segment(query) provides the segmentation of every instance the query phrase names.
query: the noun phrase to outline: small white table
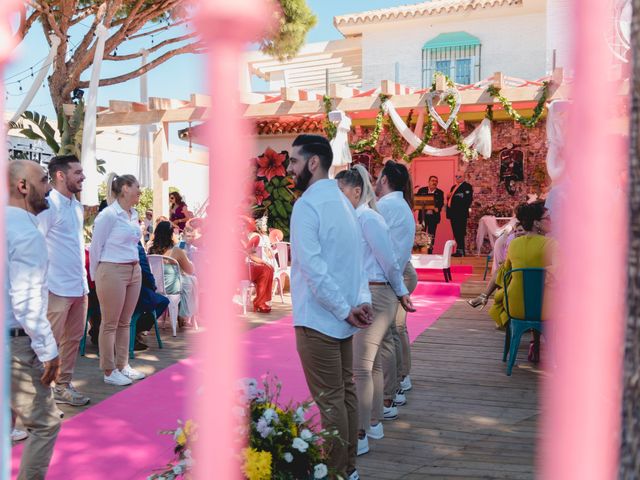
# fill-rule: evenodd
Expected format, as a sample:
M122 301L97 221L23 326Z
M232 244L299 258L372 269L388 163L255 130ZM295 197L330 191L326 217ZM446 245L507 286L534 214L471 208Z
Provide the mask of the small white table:
M513 217L498 217L487 215L480 218L476 238L477 255L479 255L485 238L488 236L492 249L493 249L495 241L503 232L506 227L510 225L513 226L517 220ZM501 225L497 224L502 221Z

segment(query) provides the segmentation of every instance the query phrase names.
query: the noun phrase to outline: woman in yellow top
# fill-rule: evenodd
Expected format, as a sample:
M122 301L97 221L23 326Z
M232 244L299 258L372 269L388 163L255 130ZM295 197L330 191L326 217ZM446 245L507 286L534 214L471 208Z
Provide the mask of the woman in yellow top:
M554 240L545 236L550 230L549 213L545 207L543 201L538 201L533 203L520 205L516 211L516 216L526 233L512 241L509 246L506 260L500 268L497 275L496 284L499 288L495 293L494 302L489 312L499 328L504 328L508 320L504 300L504 273L512 269L527 268L546 268L550 267L555 244ZM522 280L522 275L514 274L507 285L510 311L514 317L524 317L524 300Z

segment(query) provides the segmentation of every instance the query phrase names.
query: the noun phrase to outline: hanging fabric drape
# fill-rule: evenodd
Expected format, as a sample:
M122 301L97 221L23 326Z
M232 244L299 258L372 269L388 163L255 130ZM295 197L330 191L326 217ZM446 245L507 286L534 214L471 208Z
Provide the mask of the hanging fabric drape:
M85 108L85 112L82 142L81 163L86 177L83 187L82 194L82 203L85 205L98 205L98 187L99 181L96 160L96 134L97 112L97 100L101 66L104 53L104 48L108 33L108 29L101 23L96 30L96 47L93 61L88 98Z
M152 188L151 167L151 153L150 128L148 124L144 124L139 126L139 135L138 156L139 160L138 169L138 179L141 187ZM141 76L140 85L140 102L145 105L148 104L148 75L146 73ZM145 48L140 51L142 55L141 67L144 67L147 63L149 53Z
M564 160L562 155L566 134L567 114L570 106L570 102L563 100L554 100L548 106L548 111L546 127L548 151L546 159L547 171L552 181L557 181L561 176L564 169Z
M333 178L337 172L346 168L350 165L352 161L348 136L352 122L350 118L342 111L336 111L335 113L340 115L340 120L337 129L336 136L330 142L333 155L333 160L330 172L330 177Z
M60 38L53 34L49 36L51 44L49 53L42 67L38 72L31 86L22 102L11 118L9 122L16 122L27 109L33 100L50 69L59 46L61 42Z
M491 124L490 120L486 118L462 141L467 145L475 149L482 157L487 158L491 157L491 150L492 146L491 139ZM402 136L414 149L420 145L421 140L405 123L397 112L391 101L387 100L383 105L383 107ZM456 155L460 153L457 146L453 146L441 149L426 145L422 151L423 154L431 156L449 156Z

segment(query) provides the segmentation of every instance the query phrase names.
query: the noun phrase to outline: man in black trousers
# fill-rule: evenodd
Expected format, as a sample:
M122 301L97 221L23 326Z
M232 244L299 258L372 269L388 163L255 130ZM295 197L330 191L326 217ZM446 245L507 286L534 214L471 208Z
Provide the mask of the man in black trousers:
M420 188L416 194L421 196L432 195L434 198L434 205L435 209L429 209L425 211L421 210L418 215L418 219L432 239L431 245L428 250L428 254L432 254L435 243L435 238L437 227L441 220L441 211L444 205L444 193L441 189L437 188L438 184L438 177L433 175L428 178L428 186Z
M473 198L473 188L464 178L464 172L458 171L455 176L456 182L451 188L447 198L447 204L446 217L450 220L454 237L457 244L457 249L453 256L458 257L465 256L465 241L469 211Z

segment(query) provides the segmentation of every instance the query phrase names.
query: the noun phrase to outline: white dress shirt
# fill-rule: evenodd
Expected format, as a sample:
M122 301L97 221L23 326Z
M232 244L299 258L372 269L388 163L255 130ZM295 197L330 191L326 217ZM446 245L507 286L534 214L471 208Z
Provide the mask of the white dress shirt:
M111 205L107 207L96 217L93 235L89 253L90 259L90 274L92 279L96 279L96 272L99 262L124 263L139 262L139 255L137 245L141 235L137 212L133 207L131 211L131 217L120 205L118 201L114 201Z
M48 275L48 285L49 291L56 295L64 297L80 297L88 293L88 288L85 264L83 225L84 221L83 208L80 202L73 196L69 199L53 188L48 196L49 208L38 215L39 227L45 238L47 245L49 260Z
M291 285L294 325L311 328L333 338L342 339L350 337L358 330L346 321L352 307L371 302L366 275L362 263L362 235L352 206L340 191L335 180L323 179L312 184L295 203L292 214L290 235L292 256Z
M45 240L37 225L37 217L23 209L7 206L5 211L7 256L5 286L5 315L8 329L23 328L31 340L31 347L40 361L49 361L58 356L57 346L47 316L48 299L47 272L48 255Z
M398 191L394 191L384 196L377 202L378 210L383 217L390 231L390 236L396 258L402 270L410 260L413 246L414 245L416 228L414 216L408 204L404 199L402 192Z
M363 238L363 257L364 267L370 282L389 282L396 295L400 297L409 293L403 281L403 271L399 267L389 235L389 230L382 216L367 205L362 203L355 211L362 230Z

